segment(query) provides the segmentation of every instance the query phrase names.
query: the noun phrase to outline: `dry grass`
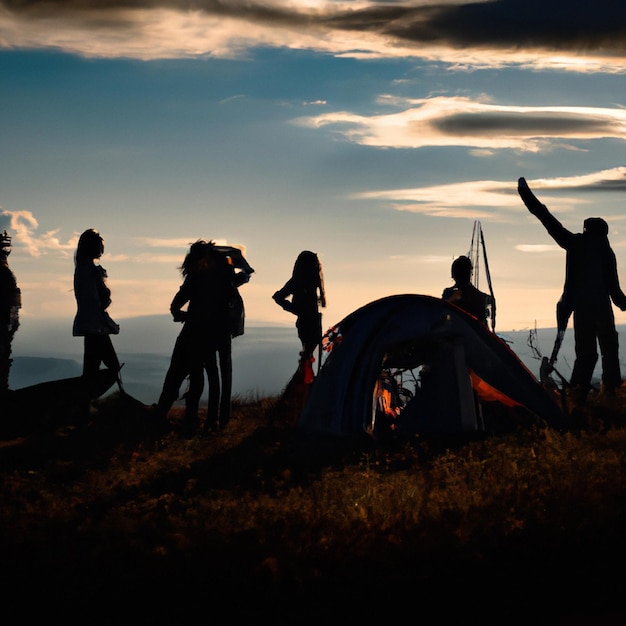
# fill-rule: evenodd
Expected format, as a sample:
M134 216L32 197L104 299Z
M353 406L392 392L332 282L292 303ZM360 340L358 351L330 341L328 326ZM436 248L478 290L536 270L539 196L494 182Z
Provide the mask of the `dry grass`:
M410 609L441 616L473 615L485 623L525 623L540 610L547 623L608 623L622 611L626 513L626 413L622 400L610 407L594 399L584 411L572 414L571 427L562 432L537 425L488 436L397 440L376 445L367 439L346 442L302 435L290 425L270 420L276 398L237 398L232 423L209 438L181 439L173 432L155 440L114 397L103 403L89 428L58 431L0 447L0 507L5 606L20 613L28 607L15 599L17 590L27 590L49 617L55 614L86 623L132 623L138 620L201 624L228 607L226 623L246 623L263 618L285 621L318 621L331 615L370 619L397 616Z

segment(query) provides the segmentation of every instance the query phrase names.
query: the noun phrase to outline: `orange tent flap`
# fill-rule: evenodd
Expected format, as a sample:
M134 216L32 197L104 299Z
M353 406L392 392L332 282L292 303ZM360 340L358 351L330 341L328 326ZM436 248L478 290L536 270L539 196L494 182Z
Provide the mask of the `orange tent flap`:
M469 370L472 386L482 401L496 401L508 407L523 406L522 404L514 400L490 385L471 370Z

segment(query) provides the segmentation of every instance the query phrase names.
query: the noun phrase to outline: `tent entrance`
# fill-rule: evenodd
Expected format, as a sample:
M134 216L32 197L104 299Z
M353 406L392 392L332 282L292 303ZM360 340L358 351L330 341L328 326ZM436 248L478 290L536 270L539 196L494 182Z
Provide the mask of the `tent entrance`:
M381 358L380 369L373 387L371 419L365 430L376 437L392 433L452 433L477 431L484 428L480 404L473 390L471 376L466 363L465 346L460 338L450 338L443 342L421 339L417 341L388 347Z

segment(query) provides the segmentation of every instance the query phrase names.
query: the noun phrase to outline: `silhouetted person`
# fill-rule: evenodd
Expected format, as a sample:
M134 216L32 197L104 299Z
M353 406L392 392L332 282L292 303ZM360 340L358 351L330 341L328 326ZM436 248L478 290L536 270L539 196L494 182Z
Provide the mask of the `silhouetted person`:
M302 346L300 365L306 369L305 377L310 378L312 374L311 363L314 359L314 352L321 342L322 338L322 329L321 314L318 307L326 307L326 297L321 263L316 253L309 251L302 251L295 261L291 278L286 282L284 286L273 294L274 301L287 311L295 315L297 332Z
M181 266L181 271L184 281L171 303L170 310L175 322L183 322L183 328L177 338L156 410L157 420L165 419L169 410L178 397L180 387L187 375L191 378L183 426L183 435L192 436L197 424L198 405L203 386L204 370L207 374L209 391L207 415L203 428L205 434L214 429L225 427L230 418L232 386L232 335L242 334L233 326L232 305L243 307L237 288L248 281L250 275L247 271L236 272L227 255L210 241L199 240L192 244ZM242 318L242 310L235 318Z
M238 287L248 282L251 276L255 271L249 264L243 255L242 250L236 247L224 245L214 245L212 249L225 256L231 269L231 278L235 288L231 293L228 303L229 311L229 320L231 339L244 334L245 320L245 308ZM184 435L191 435L195 430L197 422L199 404L204 388L204 380L206 364L201 360L189 374L189 387L184 395L185 401L185 408ZM226 425L229 417L221 416L217 421L210 417L204 424L204 433ZM218 372L215 360L212 361L212 378L214 386L218 383ZM211 385L211 376L206 369L209 383ZM210 410L209 415L216 411Z
M608 239L608 225L602 218L591 217L584 220L582 233L572 233L562 225L534 195L524 178L518 178L518 192L529 211L538 218L559 246L566 251L565 281L562 295L557 306L557 317L565 322L573 311L576 357L570 381L574 402L584 402L590 389L592 376L598 359L598 343L602 357L602 382L604 392L610 397L622 383L619 360L619 346L612 303L622 310L626 310L626 296L620 287L615 256Z
M121 366L111 339L110 334L119 334L119 327L111 318L107 311L111 303L111 292L107 284L107 271L98 263L104 252L104 240L96 229L88 229L81 234L75 254L74 293L77 305L77 311L73 324L73 336L84 336L83 376L86 382L90 397L97 387L98 372L101 363L116 373L119 389L123 392L120 374Z
M19 310L21 306L21 292L17 285L16 279L8 263L8 257L11 251L11 238L5 229L0 236L0 407L4 403L9 387L9 375L12 362L12 340L19 326Z
M451 268L451 277L455 281L453 286L443 290L442 299L453 303L473 316L486 326L490 306L493 300L491 296L477 289L471 282L473 270L472 260L466 256L460 256L453 261Z

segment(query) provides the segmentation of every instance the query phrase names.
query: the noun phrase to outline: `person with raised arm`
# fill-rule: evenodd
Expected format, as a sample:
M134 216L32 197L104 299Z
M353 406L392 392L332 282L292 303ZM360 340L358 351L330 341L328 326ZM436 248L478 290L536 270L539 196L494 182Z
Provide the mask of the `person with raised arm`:
M557 316L560 321L559 326L573 313L575 345L575 361L570 380L572 402L583 405L591 388L591 381L598 357L598 344L600 349L602 366L602 390L606 397L613 397L616 390L622 383L619 359L619 344L612 304L626 311L626 296L620 286L615 255L608 240L608 223L600 217L588 217L583 221L583 233L573 233L560 223L539 200L531 190L525 178L521 177L518 181L518 193L529 211L539 220L556 243L566 251L565 276L563 291L557 306Z

